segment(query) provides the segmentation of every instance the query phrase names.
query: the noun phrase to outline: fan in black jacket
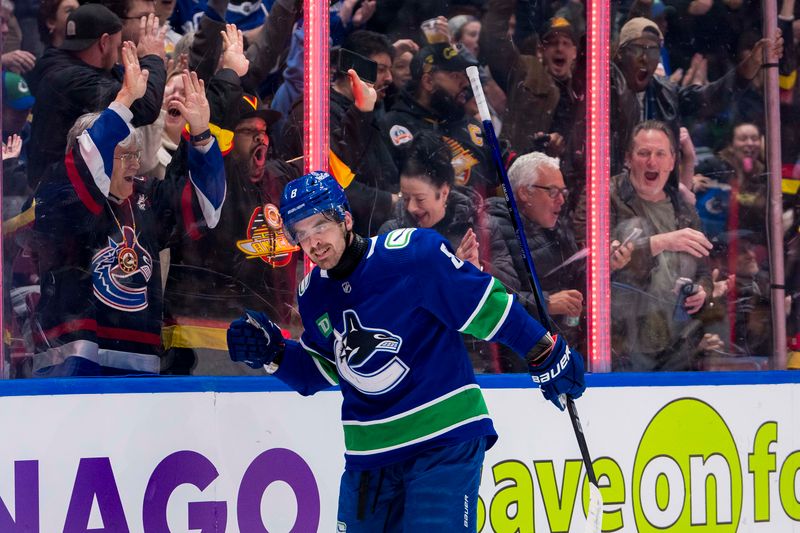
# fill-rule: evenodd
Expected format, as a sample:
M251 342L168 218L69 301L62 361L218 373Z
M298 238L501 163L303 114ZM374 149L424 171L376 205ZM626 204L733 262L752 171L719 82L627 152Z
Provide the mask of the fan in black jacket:
M45 170L52 164L61 160L65 151L67 133L77 118L87 113L103 110L111 103L122 86L123 68L116 64L121 40L122 21L103 5L87 4L74 11L68 18L68 24L74 24L76 34L68 36L60 48L48 48L27 79L36 100L33 110L33 118L29 152L37 155L29 161L28 178L31 188L35 188ZM164 91L166 75L164 64L163 35L159 30L158 19L150 16L142 32L137 49L141 67L149 72L146 93L131 106L133 117L131 124L135 127L150 124L158 118Z
M227 355L226 332L229 323L249 308L269 308L272 315L284 325L291 319L296 283L297 247L289 244L284 235L278 211L281 194L286 183L301 174L301 170L272 157L268 130L282 115L263 106L258 98L243 92L240 81L247 65L239 33L228 27L226 51L233 47L237 52L223 54L223 68L210 81L208 90L212 127L222 148L227 184L227 195L219 224L211 231L186 233L177 237L170 245L171 263L165 290L165 327L163 335L166 354L164 371L173 374L200 373L241 374L244 368L231 362ZM175 179L172 167L165 180Z

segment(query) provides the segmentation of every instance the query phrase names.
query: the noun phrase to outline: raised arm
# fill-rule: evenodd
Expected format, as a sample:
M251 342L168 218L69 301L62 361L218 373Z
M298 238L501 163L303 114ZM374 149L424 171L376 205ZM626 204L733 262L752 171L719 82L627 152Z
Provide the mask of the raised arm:
M226 184L221 152L210 131L209 124L210 112L209 105L205 92L205 83L193 72L186 71L182 74L185 91L184 99L176 103L178 109L187 122L190 135L190 146L188 155L189 167L189 181L193 187L206 224L210 228L214 228L219 221L226 190Z
M146 93L149 74L148 70L140 68L133 42L125 42L122 47L121 55L125 71L122 85L114 100L87 129L80 134L65 156L64 161L68 178L80 201L93 215L98 215L102 212L104 203L109 194L114 164L114 152L118 144L130 135L132 115L130 107Z
M253 92L278 65L285 52L288 50L294 24L302 4L302 0L277 0L274 4L266 21L256 38L246 49L245 53L250 62L249 72L242 78L242 84L245 89Z
M136 48L136 53L142 69L148 70L149 74L145 93L130 107L133 116L131 123L135 127L151 124L158 119L164 94L166 79L164 42L166 31L166 26L159 26L159 19L152 14L140 20L140 27L139 42Z

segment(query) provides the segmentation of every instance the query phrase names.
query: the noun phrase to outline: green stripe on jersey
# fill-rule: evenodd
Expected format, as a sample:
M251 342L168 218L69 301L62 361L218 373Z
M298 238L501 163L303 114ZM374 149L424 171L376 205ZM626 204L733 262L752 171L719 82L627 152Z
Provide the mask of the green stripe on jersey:
M488 339L493 336L506 317L513 301L512 297L498 279L492 277L492 281L487 288L480 302L464 325L458 331L467 333L481 339Z
M428 440L451 429L464 425L472 421L488 417L488 410L478 384L472 384L457 390L413 410L382 420L367 422L343 421L346 451L350 454L363 455L379 453Z
M315 354L311 354L318 368L326 379L333 385L339 385L339 377L335 365L320 355Z
M301 338L300 342L301 346L312 359L320 372L331 385L338 385L339 381L338 373L334 363L326 359L320 354L306 345Z

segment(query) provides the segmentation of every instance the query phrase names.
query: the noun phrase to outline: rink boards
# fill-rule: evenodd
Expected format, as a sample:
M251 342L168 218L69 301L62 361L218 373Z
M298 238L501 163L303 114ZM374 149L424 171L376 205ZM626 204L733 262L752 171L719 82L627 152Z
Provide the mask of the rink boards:
M339 475L344 463L338 390L305 398L287 390L278 380L266 378L158 378L0 382L0 532L41 532L103 530L110 532L292 532L334 531ZM605 531L800 532L800 372L657 374L588 376L590 387L577 403L606 503L604 521ZM486 454L479 505L482 532L582 531L586 501L585 474L567 415L544 400L525 375L479 378L501 440Z

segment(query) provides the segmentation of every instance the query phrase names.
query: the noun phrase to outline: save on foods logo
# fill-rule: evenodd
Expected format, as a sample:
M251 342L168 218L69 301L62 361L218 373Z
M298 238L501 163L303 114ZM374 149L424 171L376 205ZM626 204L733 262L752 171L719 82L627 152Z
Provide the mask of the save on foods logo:
M743 475L737 447L730 430L724 420L710 405L695 399L681 399L666 405L653 419L645 431L638 448L634 462L632 484L632 503L637 529L642 532L667 530L682 531L692 526L713 526L715 532L737 531L742 508Z
M771 449L778 440L778 422L764 421L750 440L736 442L730 429L720 414L709 404L694 398L684 398L670 402L658 411L643 432L633 459L632 472L626 474L614 458L601 456L593 461L604 502L603 531L673 532L702 531L725 533L738 531L744 510L749 522L764 523L763 531L778 531L771 526L789 520L800 522L800 450L791 452L787 457L780 457ZM585 516L588 505L588 483L580 459L564 461L562 473L556 474L556 466L552 460L534 461L532 471L522 461L506 460L491 466L495 489L491 497L478 502L478 532L535 532L534 500L540 497L546 516L548 532L566 532L582 528L583 523L574 523L575 507ZM772 502L776 497L785 516L771 516Z

